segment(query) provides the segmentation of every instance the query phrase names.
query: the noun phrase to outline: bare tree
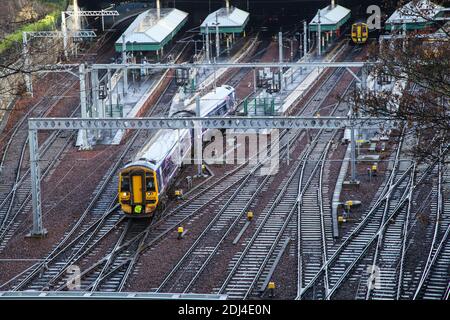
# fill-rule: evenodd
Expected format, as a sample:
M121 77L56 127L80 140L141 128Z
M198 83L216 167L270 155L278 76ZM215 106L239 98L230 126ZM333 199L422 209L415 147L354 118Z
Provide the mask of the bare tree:
M350 98L359 111L378 117L392 117L403 122L406 127L404 134L414 136L419 141L413 150L414 156L420 160L433 160L439 158L441 148L449 146L450 142L450 51L449 22L442 19L435 19L435 7L424 7L424 1L414 0L406 7L400 7L404 15L414 16L425 21L427 25L426 29L392 38L382 45L378 44L372 45L369 51L370 61L374 63L370 72L380 86L388 80L392 84L404 82L407 87L403 90L358 90Z
M26 91L24 77L27 74L35 74L45 69L44 65L54 60L55 53L62 51L60 41L55 41L51 39L36 38L29 41L27 48L27 53L30 58L29 64L26 64L22 39L15 36L11 37L12 34L23 26L27 24L35 22L43 18L48 13L44 6L35 1L23 1L12 5L12 1L5 1L0 7L3 19L0 22L0 109L5 109L9 101L15 97L23 95ZM21 9L18 12L14 11L14 6Z

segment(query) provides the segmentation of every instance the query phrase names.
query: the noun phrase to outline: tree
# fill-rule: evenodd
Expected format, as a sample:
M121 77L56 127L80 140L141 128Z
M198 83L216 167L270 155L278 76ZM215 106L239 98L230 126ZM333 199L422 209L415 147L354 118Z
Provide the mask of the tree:
M53 27L55 22L53 16L47 15L49 11L54 9L39 2L24 0L18 2L7 0L0 5L1 14L3 18L0 22L0 110L6 108L13 97L22 96L26 91L24 77L25 74L34 74L44 69L43 65L54 62L54 53L60 50L60 41L54 41L51 39L34 39L28 43L28 54L31 58L29 66L25 63L22 39L22 31L34 31L35 29Z
M406 7L402 1L398 9L402 14L416 17L416 21L423 20L426 25L425 29L404 33L402 24L394 33L394 38L372 45L369 51L369 61L373 63L369 74L376 79L375 84L377 91L372 87L367 90L359 89L350 98L359 111L378 117L391 117L405 123L404 135L414 136L418 142L412 151L414 156L420 161L439 159L441 147L448 147L450 143L450 22L436 16L436 7L428 1L413 0ZM387 81L392 85L407 84L405 89L384 91L380 90Z

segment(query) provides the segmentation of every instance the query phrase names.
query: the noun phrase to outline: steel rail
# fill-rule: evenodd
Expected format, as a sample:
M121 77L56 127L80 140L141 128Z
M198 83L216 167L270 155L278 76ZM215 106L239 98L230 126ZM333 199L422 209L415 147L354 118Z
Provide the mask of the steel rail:
M402 286L404 275L403 277L404 267L404 262L406 255L407 247L407 243L408 227L410 222L410 218L413 198L413 194L414 188L413 190L416 168L416 163L415 166L412 170L413 173L411 177L411 184L410 193L408 198L407 209L402 236L401 252L400 261L400 267L398 275L396 295L396 300L400 299L402 291Z
M393 169L379 197L376 202L364 218L355 229L351 232L340 246L336 250L333 254L306 286L303 288L297 296L296 299L301 299L305 292L311 289L314 284L319 278L324 269L329 267L329 266L334 260L338 258L339 252L345 248L345 246L349 244L352 238L356 236L368 223L374 213L377 209L391 193L392 191L399 183L404 178L406 174L409 170L405 171L401 178L395 182L393 181L395 174L397 163L401 148L398 148L395 157Z
M180 267L195 250L200 242L204 238L226 210L235 198L240 195L242 190L249 180L264 163L262 162L254 167L245 177L241 183L236 189L219 211L205 228L205 230L198 236L196 240L187 251L177 264L165 278L158 288L157 292L161 291L163 287L167 284ZM240 219L270 178L268 174L259 185L250 198L246 203L223 235L208 255L206 259L198 269L193 277L185 288L183 292L187 292L203 271L218 250L220 246ZM286 147L288 143L292 143L296 138L288 137L289 141L281 147L284 149L282 156L287 153ZM297 136L301 134L298 132Z
M331 143L330 139L325 148L320 155L318 160L315 165L308 179L302 188L302 182L304 175L304 171L308 160L304 160L302 164L302 170L298 185L299 194L298 199L296 203L292 208L287 216L283 225L279 231L274 242L273 243L259 269L250 286L245 294L244 299L246 299L251 293L257 281L260 277L263 271L274 251L282 237L286 229L295 213L295 209L301 207L302 200L304 192L311 182L319 167L322 169L325 163L325 158L328 153Z
M445 154L441 152L441 154L438 169L438 187L437 208L436 221L432 241L426 262L420 279L413 296L413 300L417 300L424 289L427 280L430 276L432 272L431 270L435 264L448 238L450 230L450 222L447 227L447 229L443 233L442 237L437 246L436 245L439 231L439 227L443 222L442 217L444 210L448 210L446 205L450 202L443 195L443 191L444 185L449 181L444 181L444 167L443 163L445 158Z

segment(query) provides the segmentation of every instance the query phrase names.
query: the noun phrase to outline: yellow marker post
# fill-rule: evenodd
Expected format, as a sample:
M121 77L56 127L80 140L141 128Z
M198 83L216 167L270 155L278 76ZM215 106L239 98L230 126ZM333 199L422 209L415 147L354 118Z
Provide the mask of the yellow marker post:
M270 297L274 297L274 291L276 286L274 281L272 281L268 283L268 287L270 295Z
M182 196L183 192L182 190L176 190L175 192L175 196L180 197Z
M372 172L373 176L376 176L377 172L377 164L373 164L371 170L372 168Z
M252 220L254 215L252 211L249 211L247 214L247 220L250 221Z
M184 228L180 226L177 231L178 231L178 239L181 239L183 237L184 229Z

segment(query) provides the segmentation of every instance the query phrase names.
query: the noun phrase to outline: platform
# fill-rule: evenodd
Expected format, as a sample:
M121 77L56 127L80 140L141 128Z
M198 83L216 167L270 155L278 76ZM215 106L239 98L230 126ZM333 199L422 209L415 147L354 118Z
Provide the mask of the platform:
M172 40L179 30L183 27L186 22L188 17L188 13L182 11L174 8L168 9L161 9L159 18L157 9L150 9L140 14L125 31L115 44L115 48L117 52L122 52L123 41L123 37L125 37L126 47L126 51L130 52L135 51L156 51L160 50L171 40Z
M320 28L322 32L331 31L338 31L349 19L351 15L351 11L348 9L340 5L335 5L331 4L326 7L320 10ZM309 24L310 31L317 32L318 28L319 20L318 14L316 14Z
M216 32L216 24L218 24L219 33L226 34L243 33L247 24L249 20L249 13L238 8L234 7L228 8L222 8L208 15L203 22L200 27L201 33L206 34L206 26L208 26L208 31L210 34Z
M428 27L433 24L434 17L438 15L445 8L428 0L421 0L415 4L411 1L402 7L394 11L394 12L387 20L385 24L385 29L390 31L399 30L403 30L403 28L409 31L416 31L424 29ZM419 10L422 14L422 16L417 15Z

